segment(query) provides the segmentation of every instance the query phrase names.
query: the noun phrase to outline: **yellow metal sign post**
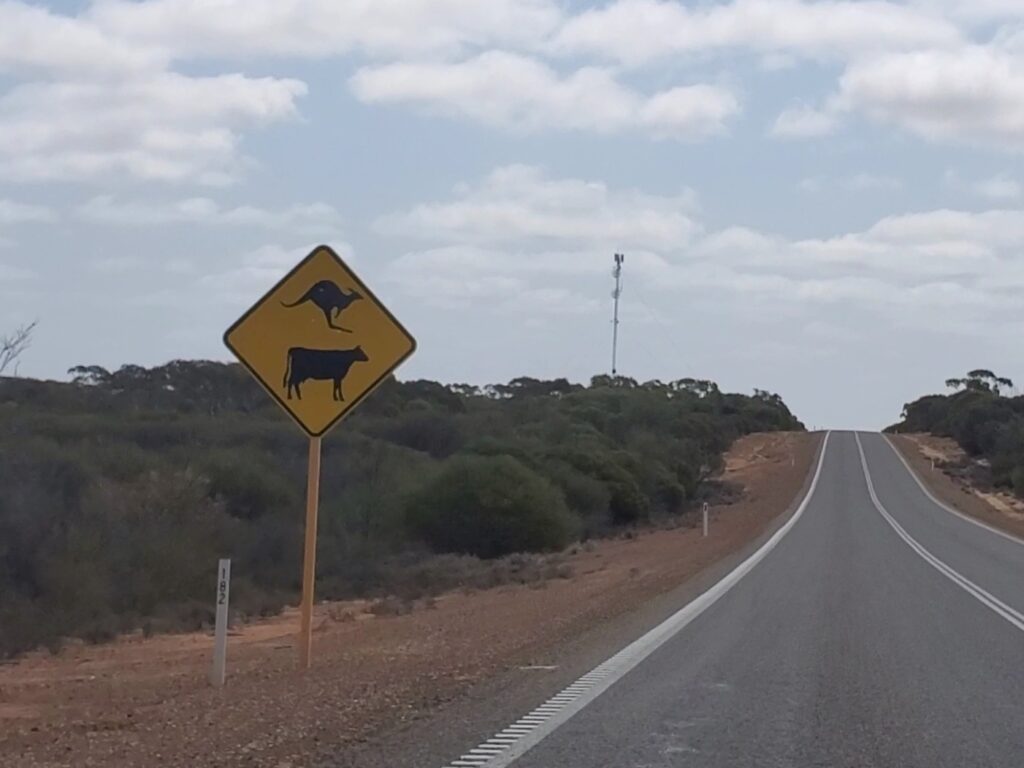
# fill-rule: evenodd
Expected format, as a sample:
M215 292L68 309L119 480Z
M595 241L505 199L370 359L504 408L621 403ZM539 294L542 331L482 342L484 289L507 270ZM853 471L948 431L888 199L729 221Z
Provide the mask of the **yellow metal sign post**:
M316 534L319 491L321 437L328 431L416 350L416 341L329 246L318 246L225 332L224 343L273 398L310 437L304 557L300 657L303 668L309 668L315 575Z
M316 551L321 449L321 437L314 436L309 439L306 512L304 546L303 577L299 650L301 668L308 669L311 663L312 645L312 623L315 585Z

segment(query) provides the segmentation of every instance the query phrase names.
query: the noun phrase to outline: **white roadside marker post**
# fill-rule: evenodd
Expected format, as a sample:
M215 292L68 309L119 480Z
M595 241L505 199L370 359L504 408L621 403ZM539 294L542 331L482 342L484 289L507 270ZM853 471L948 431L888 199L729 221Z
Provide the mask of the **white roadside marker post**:
M703 520L703 536L706 537L708 536L708 526L709 504L705 501L702 508Z
M213 660L210 681L215 687L223 687L226 675L226 661L230 576L231 559L220 559L218 563L215 633L215 642Z

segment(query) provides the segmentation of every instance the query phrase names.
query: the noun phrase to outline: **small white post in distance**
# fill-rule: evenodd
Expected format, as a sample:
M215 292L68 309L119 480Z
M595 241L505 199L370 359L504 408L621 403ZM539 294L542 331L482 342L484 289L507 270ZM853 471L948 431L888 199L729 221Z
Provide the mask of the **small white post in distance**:
M221 687L225 684L226 672L226 661L227 639L231 560L227 559L220 559L218 563L216 600L215 641L213 660L210 681L215 687Z
M708 527L709 505L707 502L704 502L702 507L703 523L703 536L706 537L708 536Z

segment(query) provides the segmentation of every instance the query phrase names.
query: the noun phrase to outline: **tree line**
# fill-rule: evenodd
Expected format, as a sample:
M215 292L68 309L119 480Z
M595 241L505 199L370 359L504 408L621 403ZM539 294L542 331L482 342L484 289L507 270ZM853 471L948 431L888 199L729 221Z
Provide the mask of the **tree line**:
M155 368L76 366L69 383L0 377L0 648L0 654L14 654L75 635L97 641L132 628L156 631L203 626L209 615L216 558L233 558L232 606L242 615L269 615L296 597L299 588L305 461L304 438L239 365L205 361L176 361ZM571 542L682 514L700 497L733 439L750 432L803 429L779 396L761 391L748 395L724 393L713 382L695 379L639 382L623 377L595 376L587 385L523 377L487 387L389 379L323 443L317 594L325 598L380 594L392 588L397 573L412 573L420 588L433 577L424 565L444 555L450 565L524 552L558 552Z
M1014 387L1012 380L999 376L986 368L969 371L967 376L947 379L946 384L954 393L928 395L904 406L901 422L890 427L888 431L925 432L954 439L970 457L985 460L990 468L992 485L1011 491L1024 498L1024 397L1007 395Z

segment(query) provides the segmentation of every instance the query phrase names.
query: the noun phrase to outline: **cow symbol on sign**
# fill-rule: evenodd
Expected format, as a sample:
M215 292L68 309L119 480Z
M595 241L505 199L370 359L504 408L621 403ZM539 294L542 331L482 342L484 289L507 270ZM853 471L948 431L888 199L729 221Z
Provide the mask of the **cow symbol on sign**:
M308 380L329 380L333 382L332 398L336 401L344 401L342 390L342 382L348 374L353 364L370 360L360 345L352 349L328 350L293 347L288 350L286 368L283 384L287 392L287 399L291 400L293 391L298 399L302 400L301 385Z

